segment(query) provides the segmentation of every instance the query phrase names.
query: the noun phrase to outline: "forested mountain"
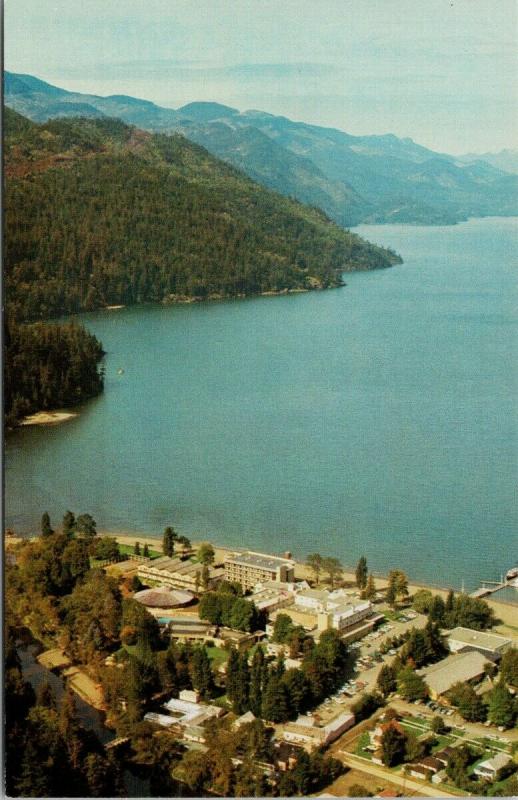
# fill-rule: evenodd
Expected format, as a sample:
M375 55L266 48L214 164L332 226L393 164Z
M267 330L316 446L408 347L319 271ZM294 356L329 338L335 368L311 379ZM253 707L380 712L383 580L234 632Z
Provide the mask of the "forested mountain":
M107 114L151 131L179 131L217 156L242 169L255 180L283 194L322 208L329 217L342 226L364 222L417 222L425 224L449 224L474 216L518 214L518 177L502 171L503 161L463 163L462 159L431 151L406 138L402 139L390 134L382 136L352 136L339 130L310 125L259 111L242 112L217 103L195 102L176 110L163 108L144 100L122 96L101 97L65 91L30 76L5 73L5 104L36 120L73 115L96 117Z
M43 318L113 304L244 295L265 292L322 288L340 285L342 271L386 267L401 260L393 253L368 243L335 225L321 212L267 190L180 135L152 135L113 119L59 119L36 125L7 108L4 135L6 188L5 199L5 233L6 299L10 316L18 321Z
M75 405L100 393L103 387L103 372L97 367L104 354L99 341L81 326L75 323L50 324L38 323L19 325L12 319L7 318L4 329L4 414L7 427L13 426L24 416L37 411Z

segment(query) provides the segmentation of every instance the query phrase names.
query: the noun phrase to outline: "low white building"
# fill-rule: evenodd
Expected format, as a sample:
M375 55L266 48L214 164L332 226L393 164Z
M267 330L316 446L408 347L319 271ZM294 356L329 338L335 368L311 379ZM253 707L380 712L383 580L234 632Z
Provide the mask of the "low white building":
M173 698L161 706L167 713L165 714L153 712L149 712L145 714L144 719L166 727L177 725L184 730L191 727L195 727L199 726L212 717L219 717L224 713L224 709L218 707L190 701L190 700Z
M508 765L512 761L512 757L508 754L503 752L496 755L492 758L482 762L475 767L474 774L481 778L488 780L494 780L496 777L499 770Z
M326 725L322 727L317 726L313 718L299 717L297 721L285 724L282 731L282 737L285 741L301 745L307 749L311 749L329 744L334 741L344 732L353 726L355 722L355 715L349 712L345 712L340 714Z
M463 627L455 627L448 635L447 640L449 648L452 653L456 653L466 650L476 650L492 659L498 659L512 644L511 640L503 636L491 632L479 631Z
M338 605L328 605L328 610L318 614L317 626L319 630L325 630L329 628L333 628L339 631L345 630L355 625L368 617L372 612L372 604L368 601L361 601L357 603L345 603Z
M253 594L247 596L247 600L253 602L257 609L269 614L281 608L284 608L294 603L294 596L293 592L283 588L266 587L260 585L256 586Z
M371 615L372 611L372 603L367 600L357 600L354 596L341 589L330 592L326 590L308 589L296 593L295 600L295 609L315 614L319 632L331 628L343 631L357 624Z

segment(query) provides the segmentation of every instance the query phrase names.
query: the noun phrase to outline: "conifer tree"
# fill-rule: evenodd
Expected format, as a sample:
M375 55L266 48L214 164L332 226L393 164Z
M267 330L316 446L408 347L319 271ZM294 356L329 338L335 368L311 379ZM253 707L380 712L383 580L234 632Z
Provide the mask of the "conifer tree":
M178 538L176 532L172 526L167 526L164 531L162 543L163 554L171 558L174 554L174 546L175 542Z
M75 515L71 511L67 511L63 518L63 532L69 536L73 534L75 530L76 521L75 520Z
M263 685L263 681L265 662L264 655L262 647L257 646L252 660L250 678L249 703L250 709L257 718L261 715Z
M359 560L357 565L355 574L357 587L361 590L365 589L367 582L368 571L367 564L367 560L365 556L361 556Z
M44 537L52 535L54 532L51 526L51 524L49 515L46 511L42 516L41 523L41 532Z
M366 586L363 593L366 600L370 600L372 603L376 598L377 591L373 575L370 573L367 580Z

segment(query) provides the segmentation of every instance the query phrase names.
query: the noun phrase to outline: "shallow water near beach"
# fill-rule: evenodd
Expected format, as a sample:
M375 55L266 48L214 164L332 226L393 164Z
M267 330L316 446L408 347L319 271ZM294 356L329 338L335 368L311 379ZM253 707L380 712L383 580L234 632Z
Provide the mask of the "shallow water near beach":
M94 514L100 528L159 535L168 523L190 536L277 552L289 549L298 557L314 551L338 556L349 566L365 553L374 572L401 566L415 580L474 589L481 579L496 579L518 560L518 436L517 324L518 300L516 263L518 220L490 218L450 227L363 226L357 230L369 239L399 251L405 263L389 270L345 275L346 287L332 291L171 307L145 306L82 315L83 322L101 339L107 352L105 394L84 406L79 416L59 425L24 427L6 437L6 524L18 531L36 530L43 510L57 523L66 509Z

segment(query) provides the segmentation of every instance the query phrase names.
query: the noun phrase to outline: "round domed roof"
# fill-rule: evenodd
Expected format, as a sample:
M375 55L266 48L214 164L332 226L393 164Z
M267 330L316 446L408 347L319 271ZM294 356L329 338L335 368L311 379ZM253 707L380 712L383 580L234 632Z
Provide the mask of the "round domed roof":
M157 587L137 592L133 598L147 607L162 608L171 608L186 605L193 600L193 595L189 592L172 589L168 587Z

